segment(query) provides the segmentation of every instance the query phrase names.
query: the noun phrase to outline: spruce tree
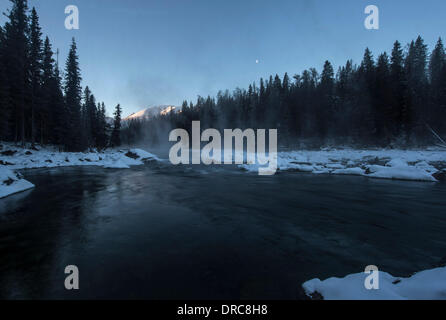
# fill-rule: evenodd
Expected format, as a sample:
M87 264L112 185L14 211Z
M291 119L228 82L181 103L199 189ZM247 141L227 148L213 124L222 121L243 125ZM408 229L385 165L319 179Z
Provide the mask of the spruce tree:
M98 104L97 109L98 128L97 129L97 140L96 144L98 149L102 150L107 147L107 129L108 125L106 119L106 114L105 105L102 101L102 104Z
M319 100L317 113L316 117L317 121L318 133L321 139L327 138L328 130L330 123L329 119L332 117L334 110L334 70L332 64L328 61L326 61L321 75L321 79L318 90L318 100Z
M409 116L410 116L407 96L408 92L407 87L407 81L405 69L405 60L401 43L397 41L394 44L391 56L390 75L392 95L390 106L391 110L391 115L394 125L393 136L400 138L404 138L407 133L406 127L409 121Z
M359 127L360 139L367 143L372 143L371 138L375 136L376 130L376 126L374 113L376 112L375 105L376 107L375 99L375 65L371 51L367 48L366 48L361 65L358 71L359 87L360 94L358 98L358 106L360 109L358 116L354 121Z
M31 127L31 141L33 145L36 139L36 114L40 111L38 105L40 89L42 82L42 59L43 55L42 50L41 30L37 13L34 7L32 9L30 21L31 21L30 28L30 33L29 37L30 41L29 56L30 87Z
M111 138L111 146L114 147L119 147L121 144L120 134L121 128L121 118L122 110L119 104L118 104L115 109L114 116L114 124L112 133Z
M53 138L53 133L49 130L53 131L56 120L50 106L54 103L53 96L53 90L57 90L54 87L55 78L54 65L53 52L48 37L46 37L44 44L43 52L42 73L41 95L40 116L40 128L41 132L40 141L42 145Z
M52 124L51 136L52 135L51 141L56 144L64 148L68 145L69 121L69 112L63 92L62 77L61 79L59 68L57 64L54 70L54 77L52 82L52 103L50 109L51 114L53 119Z
M442 134L446 133L443 130L446 126L444 119L445 119L446 114L446 58L444 46L441 37L437 43L435 48L430 56L429 67L430 93L429 123L428 125L433 127Z
M405 66L408 89L407 98L409 102L408 105L408 114L405 122L406 132L411 143L416 143L417 138L426 135L427 131L424 124L429 116L429 112L425 105L427 97L427 47L424 43L424 40L419 36L416 40L411 42L405 62Z
M82 144L81 129L81 91L82 93L81 84L81 78L77 52L77 48L74 37L73 39L66 63L65 74L65 100L69 118L66 145L67 150L72 151L82 151L86 148Z
M97 115L98 111L96 105L96 100L95 95L91 94L87 108L88 117L90 122L89 130L90 132L90 147L97 147L97 143L98 121L98 117Z
M13 136L15 141L20 141L24 146L26 137L25 132L26 116L25 118L26 96L29 86L29 67L28 60L29 44L27 35L29 29L27 11L28 9L27 0L10 0L12 7L6 15L8 19L5 26L4 57L11 101L13 122L12 123L14 130Z
M84 101L81 107L81 132L82 145L84 149L88 147L91 147L91 125L90 114L88 110L90 103L91 95L92 95L90 90L88 86L84 89L83 97L84 95Z
M392 91L390 85L390 67L389 58L386 52L385 52L379 56L376 69L376 84L375 88L376 92L376 97L375 104L376 102L375 115L376 131L377 144L384 146L390 145L393 134L392 130L393 122L393 118L391 105L392 99Z
M10 109L9 92L8 80L7 77L5 63L5 37L4 33L3 28L0 27L0 141L9 139L10 128L9 119L11 111Z

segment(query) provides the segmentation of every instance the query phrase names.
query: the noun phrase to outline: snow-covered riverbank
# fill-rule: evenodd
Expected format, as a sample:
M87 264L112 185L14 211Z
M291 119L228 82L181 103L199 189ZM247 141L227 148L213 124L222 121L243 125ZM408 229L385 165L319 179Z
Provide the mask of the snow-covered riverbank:
M318 151L294 151L278 153L278 171L295 171L319 174L356 175L374 178L436 182L446 179L446 150L437 149L427 150L367 150L333 149ZM69 166L99 166L107 168L126 168L143 164L146 160L161 160L156 156L141 149L119 150L107 150L103 152L74 153L60 152L55 148L49 147L34 149L17 147L11 144L2 144L0 151L0 198L18 192L32 188L32 184L24 180L14 170L37 168L47 168ZM258 172L259 165L254 164L246 164L239 167L250 172Z
M278 152L278 171L290 171L307 172L317 174L326 174L359 175L374 178L407 180L422 181L430 181L435 182L444 179L446 164L446 150L429 150L425 151L417 150L359 150L345 149L341 150L333 149L334 150L316 151L302 151ZM240 165L240 167L248 171L257 172L259 165Z
M446 300L446 267L419 272L408 278L401 278L395 277L385 272L379 272L379 289L375 290L367 290L364 284L365 280L368 275L364 273L353 274L343 278L332 278L322 281L319 279L315 279L305 282L303 286L305 293L310 297L321 296L326 300Z
M18 148L11 144L2 144L2 148L0 151L0 199L10 195L30 189L35 186L21 177L21 175L14 170L38 168L46 168L76 166L100 166L106 168L129 168L132 166L142 165L145 161L160 160L154 155L141 149L119 150L107 150L103 152L72 153L66 152L59 152L55 148L51 147L31 149L32 148Z

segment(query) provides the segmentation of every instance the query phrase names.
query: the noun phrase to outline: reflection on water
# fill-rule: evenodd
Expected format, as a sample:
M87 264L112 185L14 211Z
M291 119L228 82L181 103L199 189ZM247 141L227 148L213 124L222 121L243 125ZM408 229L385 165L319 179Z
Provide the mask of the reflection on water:
M375 264L381 269L399 276L407 276L416 271L435 267L446 260L446 184L372 180L360 177L295 174L290 173L267 177L243 173L233 168L173 167L160 163L154 163L124 171L97 168L66 168L25 171L26 178L37 185L36 189L0 201L0 298L69 298L222 299L226 298L277 299L302 299L301 282L317 277L341 276L362 271L366 265ZM64 267L71 264L78 265L80 272L80 290L76 292L64 290Z

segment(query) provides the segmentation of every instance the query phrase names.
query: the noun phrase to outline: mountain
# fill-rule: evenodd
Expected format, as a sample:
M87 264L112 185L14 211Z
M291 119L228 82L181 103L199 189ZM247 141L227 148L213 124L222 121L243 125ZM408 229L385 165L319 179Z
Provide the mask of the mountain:
M170 105L164 105L160 106L153 106L142 110L132 114L129 116L123 119L123 121L128 121L138 119L149 119L159 115L167 115L172 112L178 113L181 112L181 107L178 107Z

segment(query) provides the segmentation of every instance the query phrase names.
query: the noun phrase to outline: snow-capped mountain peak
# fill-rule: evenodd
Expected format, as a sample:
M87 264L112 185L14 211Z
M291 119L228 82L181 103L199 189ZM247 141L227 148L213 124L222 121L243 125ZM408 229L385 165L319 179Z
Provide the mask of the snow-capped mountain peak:
M181 111L181 108L179 107L174 106L170 105L164 105L160 106L154 106L144 109L132 114L129 116L123 119L123 121L126 121L138 119L142 120L145 119L149 119L155 117L159 115L167 115L171 113L171 112L175 112L176 113Z

